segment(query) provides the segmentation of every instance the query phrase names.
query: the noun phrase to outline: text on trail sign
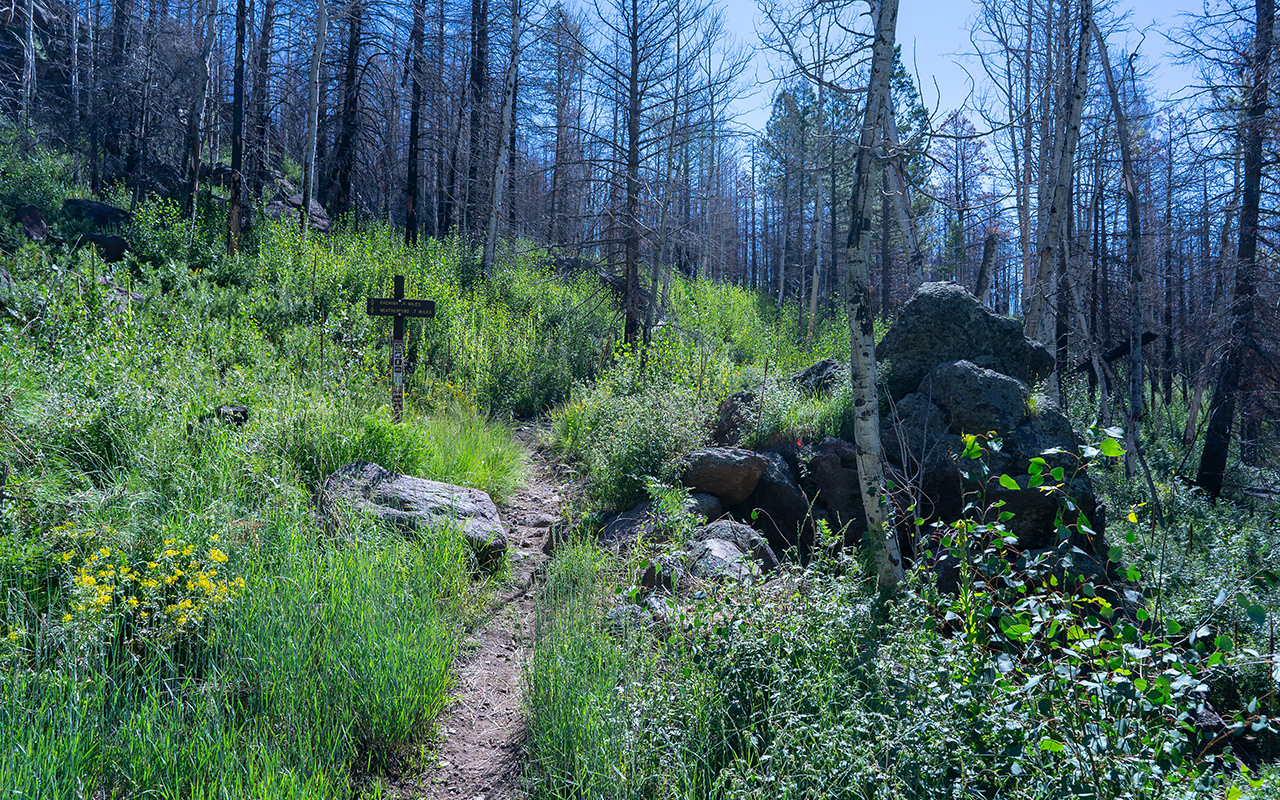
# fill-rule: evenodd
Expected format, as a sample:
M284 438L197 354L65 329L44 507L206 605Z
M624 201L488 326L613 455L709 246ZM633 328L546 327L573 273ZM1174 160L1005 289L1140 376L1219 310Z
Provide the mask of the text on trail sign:
M404 298L404 276L397 274L394 278L394 298L367 298L366 309L370 316L393 316L393 327L391 343L392 402L395 421L399 423L402 419L404 370L404 317L430 318L434 316L435 305L433 300Z

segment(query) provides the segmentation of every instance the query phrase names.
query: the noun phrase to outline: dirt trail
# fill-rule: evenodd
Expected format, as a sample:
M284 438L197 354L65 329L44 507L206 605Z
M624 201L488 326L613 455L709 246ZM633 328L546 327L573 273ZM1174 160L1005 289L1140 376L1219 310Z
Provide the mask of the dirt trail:
M547 559L542 548L559 516L568 482L559 472L557 464L539 451L533 426L523 426L516 431L516 440L530 453L527 486L499 511L509 530L511 573L509 582L499 590L482 621L463 645L464 649L454 664L454 699L436 722L441 740L427 753L419 775L397 779L393 794L404 797L476 800L515 800L522 797L524 718L524 666L533 646L535 577Z

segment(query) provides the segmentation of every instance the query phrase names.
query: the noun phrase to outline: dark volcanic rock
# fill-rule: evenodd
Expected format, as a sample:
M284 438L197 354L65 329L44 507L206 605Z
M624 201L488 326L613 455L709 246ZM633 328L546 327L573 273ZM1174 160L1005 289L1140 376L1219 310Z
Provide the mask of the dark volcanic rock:
M723 512L723 502L715 496L708 493L698 492L692 492L684 506L686 512L696 517L700 517L704 521L717 519Z
M715 419L712 424L711 439L718 445L736 445L741 441L742 437L758 419L759 407L756 392L744 390L729 396L718 405Z
M1054 361L1046 347L1027 339L1018 321L992 313L958 283L925 283L908 300L876 350L877 362L889 362L888 388L893 398L899 399L916 390L924 376L938 364L964 360L1018 379L1030 385L1051 373Z
M80 239L78 244L87 242L94 245L105 263L116 263L123 260L125 254L133 250L128 241L121 236L113 235L108 235L96 233L85 233Z
M827 389L836 383L845 372L844 366L837 360L828 358L820 361L791 377L792 383L805 394L813 394Z
M24 205L17 208L15 212L15 221L20 224L26 237L32 241L40 241L44 239L48 232L47 224L41 212L35 205Z
M779 564L778 558L768 543L767 539L758 531L745 524L731 520L720 520L702 527L694 532L694 540L720 539L731 542L743 552L751 555L765 571L775 569Z
M962 360L939 365L931 370L920 383L918 393L927 396L937 406L949 414L951 432L956 434L1010 431L1027 415L1030 393L1025 383L1003 374L979 367L969 361Z
M743 520L751 520L754 512L759 512L754 523L765 535L769 544L775 553L784 553L792 547L798 547L802 554L809 552L813 542L813 527L809 515L809 500L799 486L792 468L783 455L772 450L761 454L767 458L768 464L749 497L732 509L735 516Z
M89 222L97 228L119 227L128 223L133 218L129 211L117 208L101 202L85 199L71 198L65 200L63 204L64 213L72 217Z
M486 492L391 472L374 463L361 461L345 465L325 479L320 496L322 512L332 515L345 506L409 531L415 531L452 523L460 525L481 566L490 567L496 564L507 549L507 539L496 507Z
M854 444L837 438L825 438L812 446L812 454L807 463L807 471L815 492L814 499L825 507L827 524L834 533L843 532L843 541L851 544L860 541L866 529L866 521L857 468L857 449Z
M277 220L283 218L294 221L298 220L302 206L302 194L296 194L284 199L278 199L266 205L263 209L263 214L269 218ZM328 232L331 228L331 221L325 209L313 197L310 202L308 221L311 228L320 232Z
M734 447L717 447L696 450L687 457L687 465L682 480L684 485L690 489L715 495L727 506L741 502L754 490L757 482L769 463L764 457L754 452Z

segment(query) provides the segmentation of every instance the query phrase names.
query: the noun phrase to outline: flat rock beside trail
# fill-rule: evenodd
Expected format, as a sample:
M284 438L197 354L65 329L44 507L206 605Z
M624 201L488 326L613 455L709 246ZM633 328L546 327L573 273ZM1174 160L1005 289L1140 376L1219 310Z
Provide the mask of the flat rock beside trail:
M360 461L344 465L325 479L321 494L321 509L330 515L342 505L410 531L454 523L461 526L482 567L494 565L506 551L508 545L504 526L494 503L486 492L392 472L372 462Z

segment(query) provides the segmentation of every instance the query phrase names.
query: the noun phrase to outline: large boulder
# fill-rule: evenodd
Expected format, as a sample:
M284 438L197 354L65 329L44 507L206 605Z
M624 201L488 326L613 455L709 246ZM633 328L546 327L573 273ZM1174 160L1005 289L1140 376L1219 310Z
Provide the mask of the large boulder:
M598 544L619 553L627 552L639 538L653 539L665 535L658 507L653 500L641 502L629 510L602 518L597 533ZM717 497L703 492L692 492L683 504L682 511L692 517L700 524L720 516L723 511L723 505Z
M130 212L107 204L92 200L77 198L69 198L64 201L63 210L68 216L88 222L98 228L106 228L119 227L128 223L133 218Z
M711 538L695 542L689 552L690 573L695 577L711 580L735 579L744 580L758 573L758 568L750 556L733 542L723 539Z
M32 205L24 205L17 208L15 212L15 220L22 228L28 239L32 241L42 241L48 233L48 226L39 208Z
M117 235L108 235L95 232L83 234L77 242L77 247L84 243L89 243L94 245L104 262L109 263L116 263L122 260L126 253L134 251L127 239Z
M866 529L865 510L862 497L857 462L857 450L854 444L838 438L826 438L814 444L807 462L807 472L814 489L813 499L825 508L827 524L833 532L842 533L844 542L852 544L859 541Z
M263 207L263 214L273 220L285 219L294 221L298 221L303 204L302 194L296 194L285 198L275 200ZM331 221L325 209L312 197L307 215L310 228L320 232L328 232L331 228Z
M765 535L770 546L775 553L783 553L794 547L807 554L811 549L813 541L813 526L810 517L810 502L798 484L793 468L780 452L767 451L761 454L767 459L767 466L748 497L730 510L740 520L752 520Z
M801 391L806 394L813 394L826 390L835 384L846 373L843 364L835 359L828 358L819 361L791 377L791 382Z
M696 450L687 457L687 463L682 480L683 484L692 490L715 495L727 506L742 502L755 488L758 481L768 465L767 459L752 451L734 447L715 447Z
M894 404L892 413L881 418L882 451L887 461L902 477L899 486L917 488L915 515L927 519L955 520L959 517L965 504L960 466L956 459L965 451L962 437L950 433L951 416L923 394L913 392Z
M743 390L731 395L719 403L715 418L711 424L711 440L719 445L737 445L748 430L758 421L760 408L756 393L750 390Z
M702 541L716 539L732 542L739 550L752 556L764 570L775 570L779 564L778 558L764 536L758 531L740 522L726 519L711 523L696 530L693 535L694 541Z
M960 285L950 282L923 284L906 303L876 349L877 362L888 362L887 388L894 399L899 399L916 390L923 378L938 364L966 360L1031 384L1051 373L1054 364L1053 357L1045 347L1027 338L1018 322L991 312Z
M483 491L395 473L371 462L359 461L341 467L324 480L320 497L321 510L332 516L344 507L364 513L408 531L424 530L446 524L457 524L461 527L481 567L494 566L507 550L507 537L496 507L488 494Z
M951 432L955 434L998 432L1010 431L1027 416L1030 392L1026 384L1007 375L980 367L966 359L937 365L923 378L918 387L918 393L924 395L949 415Z

